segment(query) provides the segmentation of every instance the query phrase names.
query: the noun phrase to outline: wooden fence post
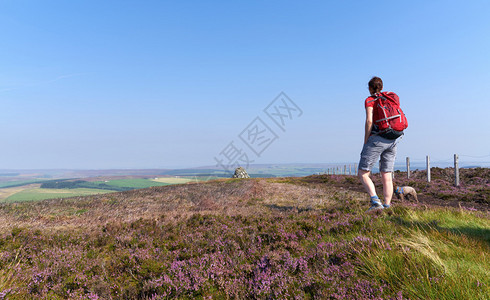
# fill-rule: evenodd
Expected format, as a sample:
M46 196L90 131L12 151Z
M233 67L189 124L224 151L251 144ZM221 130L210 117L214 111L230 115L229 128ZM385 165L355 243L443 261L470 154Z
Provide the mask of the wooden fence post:
M346 175L348 173L346 171L347 167L348 166L344 165L344 171L343 175Z
M410 158L408 157L406 157L407 174L407 179L411 178L410 177Z
M428 154L426 157L426 162L427 178L427 182L429 182L429 184L431 180L430 167L430 158Z
M454 154L454 161L455 179L455 186L459 186L460 185L459 168L458 155L456 154Z
M355 176L359 175L358 174L358 165L356 164L355 163L354 168Z

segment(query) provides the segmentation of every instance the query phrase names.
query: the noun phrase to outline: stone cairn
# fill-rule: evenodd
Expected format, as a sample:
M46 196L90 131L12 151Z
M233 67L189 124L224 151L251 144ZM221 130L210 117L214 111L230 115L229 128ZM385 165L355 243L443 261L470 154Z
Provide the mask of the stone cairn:
M232 178L250 178L250 177L246 171L243 167L239 167L235 169L235 172Z

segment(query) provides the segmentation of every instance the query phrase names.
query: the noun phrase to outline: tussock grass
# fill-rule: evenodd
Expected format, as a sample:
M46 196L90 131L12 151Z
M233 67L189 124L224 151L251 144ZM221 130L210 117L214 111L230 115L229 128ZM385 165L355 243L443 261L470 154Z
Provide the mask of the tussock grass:
M21 255L21 249L16 250L18 251L14 251L13 255L7 254L7 256L12 256L12 258L5 260L5 255L3 253L2 262L7 261L9 262L0 265L0 298L3 299L11 292L12 288L10 288L20 281L16 277L16 273L21 270L22 263L20 255Z
M362 258L364 264L359 270L388 284L392 289L402 291L404 296L414 299L488 299L490 292L490 262L489 258L490 246L488 242L490 226L490 219L478 213L468 212L452 209L419 209L397 208L392 215L386 218L387 224L395 224L399 230L399 235L384 237L392 240L391 244L395 245L392 251L382 251L376 250L365 254ZM468 226L472 229L467 231Z

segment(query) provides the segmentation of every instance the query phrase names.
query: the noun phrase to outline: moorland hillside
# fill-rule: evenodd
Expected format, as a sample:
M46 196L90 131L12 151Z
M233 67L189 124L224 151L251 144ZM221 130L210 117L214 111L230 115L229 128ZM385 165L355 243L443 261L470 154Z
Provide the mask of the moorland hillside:
M354 176L314 175L305 177L231 179L174 185L93 196L4 204L0 205L0 298L17 299L226 299L234 298L271 299L486 299L490 291L489 257L490 249L490 220L487 201L467 199L437 198L439 189L431 188L415 176L412 183L420 189L420 203L395 201L391 209L366 213L368 199ZM484 179L474 179L480 189L467 183L458 190L485 196L486 189L480 185Z

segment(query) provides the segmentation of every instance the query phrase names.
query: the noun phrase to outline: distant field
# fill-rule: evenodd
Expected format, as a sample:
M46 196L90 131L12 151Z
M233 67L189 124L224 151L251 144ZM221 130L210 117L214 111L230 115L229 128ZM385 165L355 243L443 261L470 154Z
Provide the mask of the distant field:
M87 182L82 180L74 181L62 179L56 180L49 180L37 179L0 182L0 202L10 202L37 201L47 199L90 195L135 189L147 188L155 186L164 186L174 184L182 184L194 181L202 181L219 178L217 177L203 177L189 176L187 177L164 177L148 179L142 178L114 179L115 180L93 181Z
M98 194L108 193L113 192L109 190L93 189L80 188L74 189L50 189L32 188L28 188L20 191L6 198L3 202L14 202L37 201L55 198L62 198L78 196L84 196Z
M20 186L5 188L0 188L0 201L2 201L11 196L17 193L21 192L25 190L30 190L34 189L39 188L40 184L26 184L28 185Z
M106 182L104 181L96 181L92 183L96 184L98 183L121 188L119 187L124 187L136 189L145 188L156 186L163 186L168 185L171 183L159 182L152 180L139 178L135 178L133 179L126 179L110 180Z

